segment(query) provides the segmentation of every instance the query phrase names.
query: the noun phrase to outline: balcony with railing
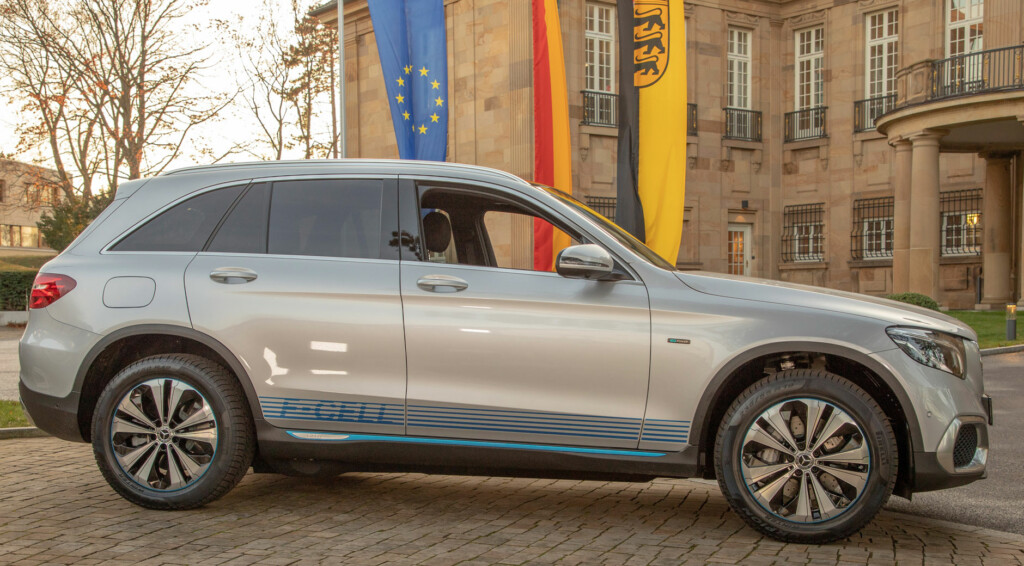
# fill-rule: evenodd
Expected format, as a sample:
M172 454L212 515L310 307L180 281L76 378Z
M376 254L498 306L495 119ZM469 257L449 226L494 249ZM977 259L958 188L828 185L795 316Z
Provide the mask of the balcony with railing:
M880 116L890 111L895 107L897 98L895 94L856 101L854 104L854 128L855 132L861 132L875 130L875 120Z
M962 54L939 60L922 60L899 70L896 75L897 90L896 101L891 108L873 117L877 130L891 140L906 139L918 132L929 129L942 132L941 145L944 151L1018 151L1024 144L1018 117L1024 115L1024 44Z
M613 127L617 127L617 94L596 91L582 90L584 115L582 123L586 125Z
M742 141L758 142L762 142L762 112L728 107L723 109L725 116L725 132L723 137L726 139Z
M818 107L786 113L784 119L785 142L795 142L823 138L827 138L827 107Z

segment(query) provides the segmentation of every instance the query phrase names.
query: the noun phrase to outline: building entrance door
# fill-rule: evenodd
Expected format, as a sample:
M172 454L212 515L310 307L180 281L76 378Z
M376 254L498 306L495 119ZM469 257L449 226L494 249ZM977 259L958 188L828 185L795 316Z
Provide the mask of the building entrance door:
M747 224L729 224L727 238L727 257L728 273L734 275L739 275L750 276L751 248L751 225Z

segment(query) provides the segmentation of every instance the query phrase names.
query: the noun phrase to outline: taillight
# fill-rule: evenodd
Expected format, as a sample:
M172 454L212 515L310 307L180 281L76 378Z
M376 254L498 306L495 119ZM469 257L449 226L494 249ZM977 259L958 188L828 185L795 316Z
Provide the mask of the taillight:
M49 274L39 273L35 278L32 289L29 309L36 309L44 308L55 302L75 288L77 282L69 276L57 274Z

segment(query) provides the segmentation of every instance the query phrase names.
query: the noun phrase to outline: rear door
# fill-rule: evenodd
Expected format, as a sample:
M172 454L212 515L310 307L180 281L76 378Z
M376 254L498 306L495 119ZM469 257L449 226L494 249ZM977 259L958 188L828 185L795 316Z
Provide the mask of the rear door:
M192 326L222 342L240 359L249 373L266 419L275 426L310 430L403 433L406 376L397 248L396 179L333 178L284 180L252 184L234 206L207 245L186 270L185 283Z

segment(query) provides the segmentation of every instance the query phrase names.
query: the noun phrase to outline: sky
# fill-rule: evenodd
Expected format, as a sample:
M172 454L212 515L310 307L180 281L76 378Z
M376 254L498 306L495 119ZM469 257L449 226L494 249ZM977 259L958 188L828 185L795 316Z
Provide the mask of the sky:
M243 107L227 108L215 121L194 128L185 143L186 148L197 146L201 142L211 146L216 154L224 153L236 143L259 135L253 119ZM237 89L236 76L238 70L235 62L234 47L225 38L211 37L213 33L195 33L197 40L209 44L211 68L205 71L200 92L232 92ZM252 0L243 3L232 0L209 0L207 6L189 12L183 23L189 26L202 28L213 20L223 20L239 32L251 32L262 0ZM0 152L14 153L17 143L16 130L20 119L18 109L21 103L15 104L5 95L0 101ZM209 163L210 158L185 151L168 169ZM283 23L291 20L290 0L267 0L273 4ZM245 153L228 157L223 161L246 161L259 158ZM17 159L30 162L40 157L48 160L49 154L38 155L18 154ZM304 0L306 5L319 5L318 0ZM288 157L302 157L293 151ZM0 85L5 86L0 76ZM47 165L46 161L39 164Z

